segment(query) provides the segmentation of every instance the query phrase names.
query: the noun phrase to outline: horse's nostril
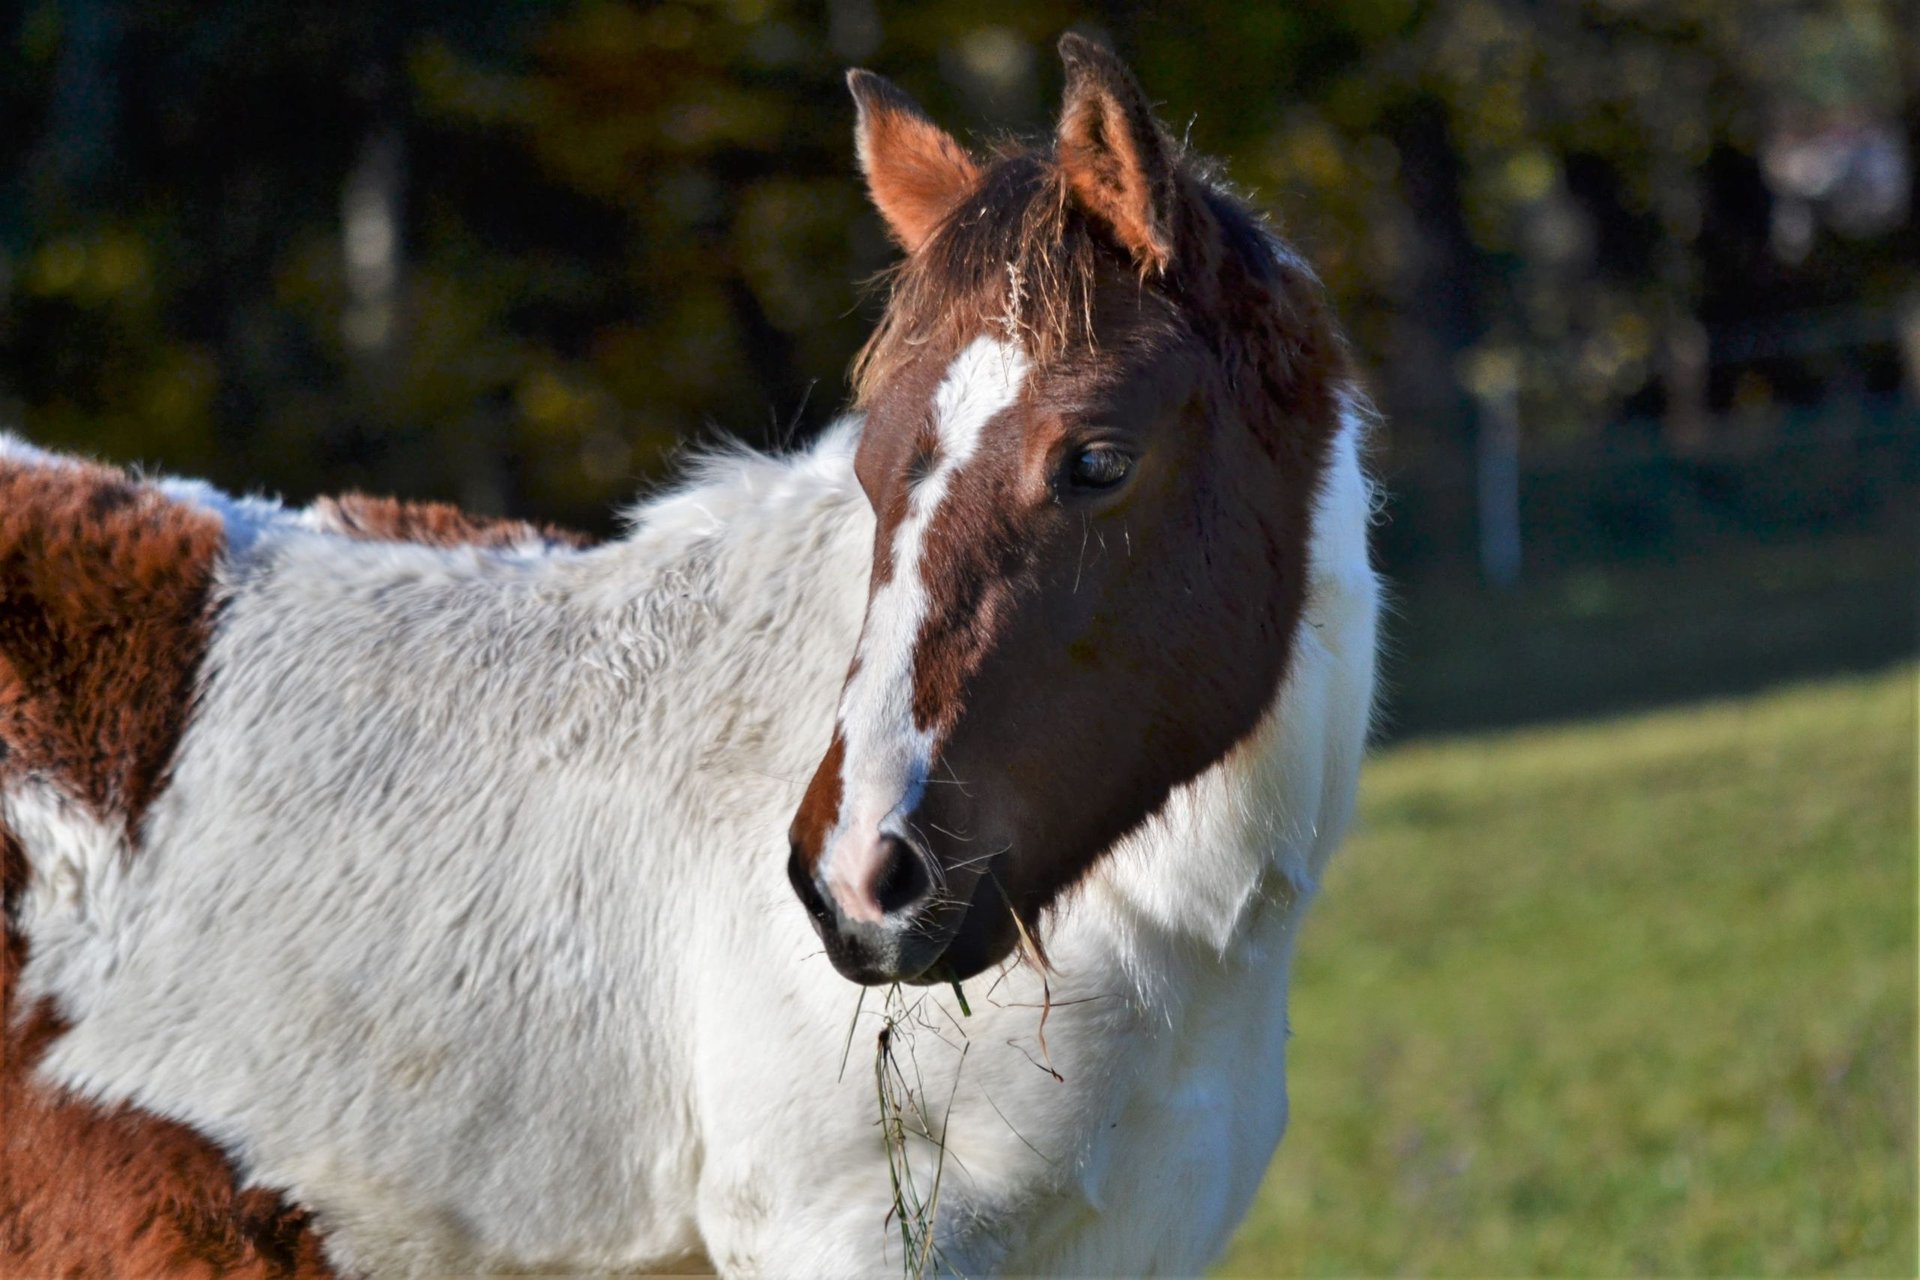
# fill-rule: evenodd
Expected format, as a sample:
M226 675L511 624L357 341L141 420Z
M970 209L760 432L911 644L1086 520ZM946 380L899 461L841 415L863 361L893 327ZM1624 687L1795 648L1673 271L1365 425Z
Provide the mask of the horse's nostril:
M883 834L884 855L879 878L874 887L875 898L883 913L890 915L915 907L930 895L933 885L925 859L908 841L895 836Z
M790 882L796 894L811 917L820 924L829 926L834 923L834 914L805 865L797 846L789 858L788 873Z

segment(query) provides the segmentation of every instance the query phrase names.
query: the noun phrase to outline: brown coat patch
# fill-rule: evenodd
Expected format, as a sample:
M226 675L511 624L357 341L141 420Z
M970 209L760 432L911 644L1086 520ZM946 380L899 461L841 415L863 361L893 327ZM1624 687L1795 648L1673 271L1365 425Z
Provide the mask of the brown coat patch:
M0 1274L11 1276L292 1278L315 1280L332 1275L308 1215L267 1189L240 1190L220 1149L184 1126L122 1106L110 1109L60 1097L26 1079L36 1046L60 1032L56 1019L43 1008L10 1034L0 1077ZM11 994L11 959L5 979Z
M196 676L209 639L214 571L226 541L220 519L108 468L76 462L46 466L0 459L0 785L28 776L45 777L105 822L123 822L132 839L148 806L164 787L171 757L192 711ZM124 1107L106 1109L36 1085L29 1074L45 1046L65 1029L54 1008L15 1009L15 983L27 959L27 941L14 926L14 912L29 873L19 840L0 825L0 1255L0 1274L27 1276L321 1277L330 1274L307 1216L266 1189L241 1191L221 1150L181 1125Z
M592 538L556 526L472 515L450 504L437 502L412 502L354 492L318 500L311 509L327 530L355 539L411 542L442 547L468 545L489 548L506 548L533 542L553 547L580 549L592 545Z
M209 636L208 602L216 561L224 546L224 529L218 517L172 500L114 470L82 463L48 466L0 462L0 782L32 774L50 778L103 819L123 818L132 833L158 790L190 711L194 678Z

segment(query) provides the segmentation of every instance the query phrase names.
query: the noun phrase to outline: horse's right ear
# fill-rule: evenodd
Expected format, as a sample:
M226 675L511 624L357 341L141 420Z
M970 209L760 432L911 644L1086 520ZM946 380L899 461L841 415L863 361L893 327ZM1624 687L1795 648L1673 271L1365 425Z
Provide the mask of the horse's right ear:
M847 73L847 83L857 105L856 143L859 161L873 201L895 239L909 254L917 250L978 179L979 169L958 143L930 120L911 97L883 77L856 68Z

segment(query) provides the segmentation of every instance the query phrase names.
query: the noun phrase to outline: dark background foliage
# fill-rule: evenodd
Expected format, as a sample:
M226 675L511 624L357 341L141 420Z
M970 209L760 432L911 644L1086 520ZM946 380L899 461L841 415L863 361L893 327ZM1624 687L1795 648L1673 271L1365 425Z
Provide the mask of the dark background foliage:
M0 9L0 416L36 440L288 496L359 486L613 529L617 507L666 470L682 443L721 433L768 445L803 439L838 411L846 365L878 309L869 281L892 255L857 186L842 69L862 63L896 78L964 139L1047 130L1060 82L1050 43L1065 28L1107 39L1131 61L1173 128L1226 167L1324 271L1388 421L1375 461L1392 494L1380 555L1401 586L1393 723L1408 730L1582 711L1881 661L1913 648L1914 511L1920 490L1920 218L1910 176L1920 152L1920 43L1912 10L1887 0L1460 0L1319 0L1294 4L724 0L659 4L498 0L330 5L37 0Z

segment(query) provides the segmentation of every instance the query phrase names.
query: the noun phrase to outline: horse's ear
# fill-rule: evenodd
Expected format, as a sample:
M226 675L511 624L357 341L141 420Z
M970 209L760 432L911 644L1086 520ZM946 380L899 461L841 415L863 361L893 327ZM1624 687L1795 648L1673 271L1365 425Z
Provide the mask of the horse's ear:
M847 73L847 83L857 105L856 143L859 160L872 200L895 238L909 254L917 250L978 179L978 167L954 139L932 122L910 96L886 79L868 71L853 69Z
M1106 223L1143 268L1157 272L1167 269L1174 255L1173 226L1178 191L1171 146L1154 117L1139 85L1127 67L1110 51L1079 35L1067 34L1058 42L1066 72L1065 95L1056 144L1058 161L1073 194L1087 211Z

